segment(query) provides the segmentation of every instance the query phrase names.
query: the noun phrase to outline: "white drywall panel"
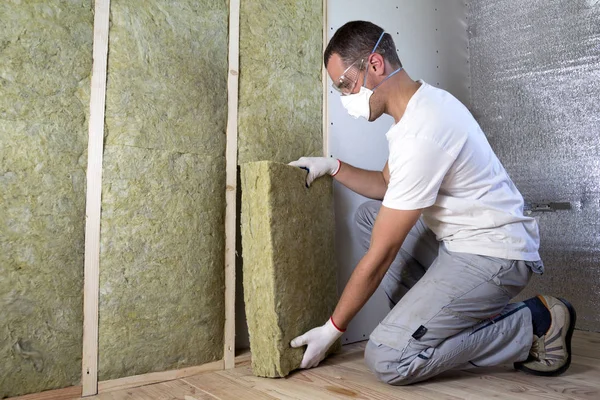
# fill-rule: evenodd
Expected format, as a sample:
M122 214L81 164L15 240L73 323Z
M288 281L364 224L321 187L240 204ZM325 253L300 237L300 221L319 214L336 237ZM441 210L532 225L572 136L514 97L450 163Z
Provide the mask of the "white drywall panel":
M394 38L399 56L405 69L413 79L422 79L431 84L447 90L468 106L470 85L466 9L465 0L379 0L371 3L354 0L327 0L327 30L330 39L335 31L346 22L354 20L368 20L383 27ZM382 169L388 157L388 151L385 133L393 123L393 119L387 115L372 123L351 118L342 106L337 92L328 88L328 124L329 154L357 167L374 170ZM355 210L367 199L336 183L335 188L336 232L336 255L339 268L338 279L340 294L356 265L364 253L357 239L354 218ZM342 340L347 343L365 340L390 309L384 293L379 289L351 323Z

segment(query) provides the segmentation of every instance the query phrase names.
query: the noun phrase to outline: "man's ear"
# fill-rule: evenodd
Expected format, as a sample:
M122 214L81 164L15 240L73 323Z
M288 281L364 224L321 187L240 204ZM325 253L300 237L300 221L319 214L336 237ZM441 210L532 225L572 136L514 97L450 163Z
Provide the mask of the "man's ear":
M373 53L369 59L369 67L376 75L380 76L384 74L385 68L385 61L382 55L378 53Z

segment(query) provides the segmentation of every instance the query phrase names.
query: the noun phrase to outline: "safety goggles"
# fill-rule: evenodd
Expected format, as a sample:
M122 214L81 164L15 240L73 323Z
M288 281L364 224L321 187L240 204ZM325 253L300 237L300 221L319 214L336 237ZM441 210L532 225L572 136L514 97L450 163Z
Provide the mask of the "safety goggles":
M358 81L360 73L367 64L370 55L376 52L381 41L385 35L385 31L383 31L370 54L363 58L354 62L347 68L344 71L338 80L338 82L333 82L331 86L344 96L350 95L354 89ZM384 49L380 49L378 52L383 55ZM358 68L354 66L360 61ZM365 75L365 84L366 82L366 73ZM367 63L364 63L366 59Z
M365 57L352 63L349 67L345 69L340 77L337 82L332 82L332 87L339 92L344 96L351 94L355 87L358 81L361 72L365 66Z

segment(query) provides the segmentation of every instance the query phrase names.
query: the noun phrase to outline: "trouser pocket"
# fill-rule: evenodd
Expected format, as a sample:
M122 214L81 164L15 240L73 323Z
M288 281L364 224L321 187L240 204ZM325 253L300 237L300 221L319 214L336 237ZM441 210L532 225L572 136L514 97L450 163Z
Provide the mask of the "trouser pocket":
M510 300L522 291L528 283L532 275L532 271L527 262L523 261L512 261L512 262L509 268L501 269L493 278L493 282L506 293Z

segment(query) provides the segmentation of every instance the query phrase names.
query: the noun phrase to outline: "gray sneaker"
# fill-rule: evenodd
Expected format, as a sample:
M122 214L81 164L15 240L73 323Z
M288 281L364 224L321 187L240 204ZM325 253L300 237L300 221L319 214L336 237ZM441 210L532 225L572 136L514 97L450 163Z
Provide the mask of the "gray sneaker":
M576 320L576 312L572 305L567 301L561 298L557 298L550 296L538 296L550 312L552 320L549 328L545 335L541 337L534 336L528 359L523 362L515 363L514 367L519 370L536 375L545 376L553 376L562 374L569 368L571 361L571 342Z

